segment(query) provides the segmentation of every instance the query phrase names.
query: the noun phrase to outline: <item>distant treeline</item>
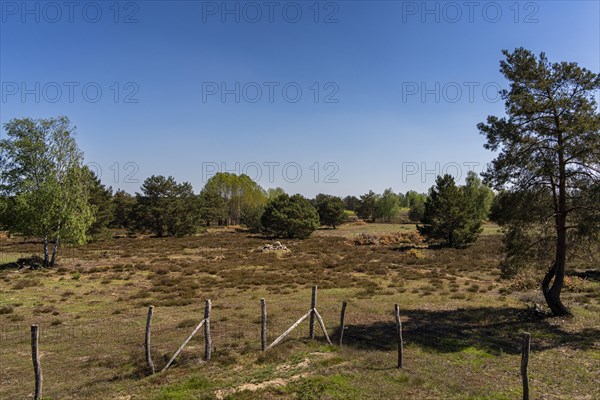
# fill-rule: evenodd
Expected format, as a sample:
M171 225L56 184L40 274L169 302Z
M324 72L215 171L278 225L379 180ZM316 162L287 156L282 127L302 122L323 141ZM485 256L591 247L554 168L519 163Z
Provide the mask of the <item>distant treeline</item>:
M159 237L192 235L208 227L240 225L272 237L305 238L321 226L336 227L352 218L372 222L421 222L419 229L427 238L453 246L460 246L475 240L480 231L481 221L488 216L493 194L473 172L467 178L465 186L457 186L450 176L440 177L427 195L413 191L397 194L390 188L379 194L370 191L360 196L341 197L324 194L308 199L298 194L290 196L280 188L265 190L248 176L229 173L218 173L209 179L197 195L189 182L177 182L174 177L152 176L144 181L138 193L132 195L120 190L114 193L111 187L106 187L90 169L83 165L83 155L75 139L75 129L66 117L46 119L15 119L4 125L8 137L0 141L0 228L12 234L42 238L44 243L44 265L53 265L61 242L78 243L111 237L114 228L126 229L130 234L151 234Z
M89 195L88 201L95 218L86 231L90 239L109 238L113 229L125 229L132 233L147 233L159 236L182 236L194 234L206 227L240 225L256 230L261 230L261 218L269 202L286 193L282 188L264 189L246 175L237 175L229 173L218 173L209 179L199 194L195 194L192 186L189 182L178 183L174 177L152 176L144 181L138 193L132 195L122 190L113 191L111 187L104 186L91 170L85 170ZM335 227L351 219L362 219L369 222L418 222L423 218L427 194L410 191L405 194L395 192L387 188L381 195L371 191L358 197L349 195L343 198L322 193L307 201L319 215L319 225ZM2 220L4 229L11 227L9 212L4 212ZM5 196L0 199L6 211L10 210L11 197Z

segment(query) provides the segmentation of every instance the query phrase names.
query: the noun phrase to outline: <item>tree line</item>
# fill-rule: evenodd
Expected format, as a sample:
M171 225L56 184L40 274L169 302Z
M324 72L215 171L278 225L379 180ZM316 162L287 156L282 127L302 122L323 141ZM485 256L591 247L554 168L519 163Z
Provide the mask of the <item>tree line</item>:
M208 180L198 195L189 182L179 182L172 176L151 176L145 180L136 195L106 187L90 169L83 165L83 155L75 140L76 130L65 116L51 119L15 119L4 125L8 137L0 142L2 195L0 202L0 228L15 234L42 238L44 246L44 265L53 266L61 242L78 243L111 237L113 229L120 228L133 233L152 234L158 237L194 235L205 227L240 225L272 237L305 238L322 225L336 228L354 214L369 222L393 222L403 210L409 209L408 216L412 222L423 222L420 231L429 238L457 248L475 240L482 220L486 218L493 193L475 174L470 174L465 187L458 188L450 176L443 177L428 195L410 191L403 195L387 188L381 195L371 191L359 197L349 196L343 198L322 193L310 200L298 194L290 196L280 188L265 190L245 174L218 173Z

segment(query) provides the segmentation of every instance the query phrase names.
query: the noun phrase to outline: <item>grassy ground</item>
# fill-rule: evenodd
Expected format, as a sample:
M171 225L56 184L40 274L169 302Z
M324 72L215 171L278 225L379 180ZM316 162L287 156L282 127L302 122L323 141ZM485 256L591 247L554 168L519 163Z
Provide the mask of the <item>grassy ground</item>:
M360 233L389 233L414 231L416 228L416 224L375 223L366 223L362 222L349 223L344 225L337 229L323 228L315 233L316 236L339 236L348 238ZM482 235L494 235L499 233L499 228L497 225L490 223L485 223L482 227Z
M26 399L33 390L28 326L38 323L42 334L40 346L44 378L44 397L51 399L426 399L514 399L520 396L519 357L520 333L527 330L533 334L530 364L531 395L535 399L600 399L600 282L591 278L569 277L565 300L575 313L574 319L545 318L532 305L544 303L536 290L515 290L528 285L498 280L497 264L501 257L501 241L492 225L475 245L466 249L409 249L405 246L355 246L347 239L355 234L414 230L414 226L385 224L351 225L335 230L322 230L306 241L282 240L291 252L263 253L257 249L268 240L235 230L216 230L191 238L122 238L64 250L58 269L20 272L0 266L0 399ZM260 352L260 297L267 299L269 342L309 310L311 285L319 285L318 308L334 341L339 337L339 313L342 300L348 301L345 347L328 346L321 335L314 341L306 340L309 325L305 322L281 345L265 353ZM203 362L203 337L199 333L188 345L169 372L145 377L143 348L146 306L155 305L152 339L154 361L159 370L201 319L206 298L212 299L213 361ZM400 305L406 345L405 370L397 371L393 313L394 302ZM18 255L40 253L38 244L15 239L0 241L0 258L12 262Z

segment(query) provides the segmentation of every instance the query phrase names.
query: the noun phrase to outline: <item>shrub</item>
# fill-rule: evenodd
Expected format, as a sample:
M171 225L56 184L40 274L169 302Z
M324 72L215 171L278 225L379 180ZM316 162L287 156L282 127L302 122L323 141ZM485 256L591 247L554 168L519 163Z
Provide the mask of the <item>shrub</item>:
M0 307L0 315L2 315L9 314L14 312L14 308L10 305L8 305Z
M518 273L513 277L511 282L504 288L504 292L531 290L532 289L540 289L540 280L539 273L535 273L534 271L524 271Z
M297 238L303 239L309 237L319 226L319 217L316 210L307 199L298 194L289 197L286 193L281 195L269 201L261 218L262 232L268 236L274 237Z
M410 221L415 222L420 222L423 218L425 211L425 206L424 202L418 201L411 205L408 215Z
M419 260L426 259L427 257L428 256L421 251L422 250L415 249L411 249L407 251L407 255Z
M342 199L338 197L324 194L320 194L316 196L315 203L319 216L320 222L321 224L333 227L334 229L341 224L346 221L345 205Z
M264 211L264 207L262 206L250 207L252 206L247 206L242 209L241 223L247 226L251 230L256 232L260 231L261 227L261 218Z
M399 232L375 234L376 233L358 233L349 241L355 245L384 245L399 244L416 245L422 243L424 239L418 232L412 231L408 232Z
M33 278L31 279L26 278L18 281L12 286L12 289L16 290L20 290L29 287L42 286L41 280Z

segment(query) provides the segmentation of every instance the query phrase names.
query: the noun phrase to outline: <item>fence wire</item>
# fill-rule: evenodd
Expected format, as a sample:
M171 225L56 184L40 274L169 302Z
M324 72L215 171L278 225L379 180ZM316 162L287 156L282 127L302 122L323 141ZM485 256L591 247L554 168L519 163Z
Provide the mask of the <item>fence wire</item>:
M105 380L119 378L114 375L122 372L122 365L128 365L131 374L144 374L144 339L147 309L140 308L136 315L114 317L97 324L82 322L65 323L59 325L41 324L39 343L42 355L42 366L45 379L49 382L63 382L69 378L64 375L65 370L87 370L91 373L103 374ZM229 353L259 352L261 348L261 329L260 302L256 300L256 312L249 316L247 304L242 307L239 303L214 302L211 317L211 328L213 359ZM0 325L0 386L23 389L16 398L26 398L31 392L29 381L22 375L31 368L30 326L23 323ZM396 351L395 325L391 307L389 315L368 313L359 306L353 307L349 303L345 320L344 345L371 348L383 351ZM152 328L152 354L157 370L161 369L194 328L203 318L203 312L198 310L184 314L160 313L167 308L156 307ZM417 325L409 319L403 323L404 341L407 345L421 346L425 343L434 343L437 351L457 351L457 346L445 339L465 339L460 345L468 344L468 330L441 330L434 327ZM267 343L271 343L310 309L310 299L304 302L294 302L284 298L278 298L271 301L267 298ZM317 309L323 318L329 335L335 344L339 340L341 303L330 303L317 304ZM201 329L188 344L174 364L199 363L204 354L204 335ZM516 331L512 337L501 340L485 339L478 335L474 344L509 354L519 353L520 341ZM285 340L307 340L309 333L308 319L295 329ZM315 322L317 340L324 342L319 324Z

